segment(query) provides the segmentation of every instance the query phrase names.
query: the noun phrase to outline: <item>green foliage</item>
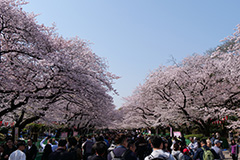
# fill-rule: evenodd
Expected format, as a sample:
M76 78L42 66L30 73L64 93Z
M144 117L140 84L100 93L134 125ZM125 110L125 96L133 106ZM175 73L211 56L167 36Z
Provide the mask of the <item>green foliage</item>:
M0 133L5 134L5 136L8 132L8 128L4 127L0 127Z
M193 129L192 130L192 134L197 134L201 133L198 127Z
M206 140L210 137L201 137L200 140L205 139Z
M226 149L230 147L229 146L227 138L223 137L220 138L220 139L223 143L222 144L222 148Z
M4 134L0 133L0 141L4 141L6 138L6 136Z
M191 137L195 137L199 139L200 139L205 136L202 134L189 134L191 135L187 135L183 136L187 139L189 139Z

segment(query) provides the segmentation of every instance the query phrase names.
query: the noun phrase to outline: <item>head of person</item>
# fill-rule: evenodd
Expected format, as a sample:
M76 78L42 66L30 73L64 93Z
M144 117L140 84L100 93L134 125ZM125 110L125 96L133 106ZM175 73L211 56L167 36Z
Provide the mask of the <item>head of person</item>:
M91 135L88 135L87 138L88 139L90 140L92 137Z
M206 139L202 139L200 142L201 146L202 147L206 145L207 143L206 144Z
M128 144L127 140L127 136L124 134L120 134L116 136L118 137L115 138L115 142L117 145L121 145L127 148Z
M52 144L52 139L49 135L48 138L47 144Z
M46 154L50 154L52 152L52 148L50 144L46 144L45 148L44 149L44 153Z
M6 143L7 147L12 148L13 146L13 140L9 138L10 139L7 139Z
M20 139L17 143L17 148L22 151L26 150L25 149L25 145L26 147L25 141L21 140Z
M178 151L180 148L179 144L177 143L176 142L173 146L173 150L176 151Z
M194 140L193 137L190 137L189 139L193 144Z
M136 149L135 142L134 140L129 140L128 143L128 149L132 151L133 152L135 152Z
M33 140L32 139L28 139L27 142L27 143L28 146L32 146L33 144Z
M211 148L212 145L211 140L207 139L206 142L208 147Z
M163 142L162 138L158 136L155 136L151 138L150 141L152 148L161 149L163 149Z
M184 150L183 148L183 153L184 155L188 155L189 153L189 151L186 147Z
M193 137L193 142L198 142L199 140L199 138L195 137Z
M231 145L235 145L236 143L234 139L231 140Z
M76 146L77 144L77 139L74 137L70 137L68 140L70 146Z
M2 145L4 144L0 145L0 153L3 153L4 151L4 145Z
M100 141L96 142L93 146L93 150L95 151L96 155L101 156L103 157L104 155L107 151L107 147L106 143L102 141Z
M223 141L217 140L214 141L215 146L220 147L222 142Z
M96 141L104 141L104 137L101 135L97 137L96 136Z
M59 139L58 146L59 148L63 148L66 149L66 147L67 141L65 139L61 139L60 141Z

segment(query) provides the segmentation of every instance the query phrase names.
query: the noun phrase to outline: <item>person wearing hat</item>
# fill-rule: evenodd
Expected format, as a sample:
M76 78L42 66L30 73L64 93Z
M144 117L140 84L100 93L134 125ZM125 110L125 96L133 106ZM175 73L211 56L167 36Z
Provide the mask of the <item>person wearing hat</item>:
M220 148L222 141L221 141L217 139L214 141L214 146L211 148L220 156L220 160L226 159L225 158L221 149Z
M186 160L192 160L191 156L190 155L190 150L186 148L184 149L183 150L183 155L184 153L183 159Z
M24 152L23 152L25 149L25 141L21 140L19 142L18 140L17 147L18 149L16 151L12 152L8 160L26 160L26 156Z

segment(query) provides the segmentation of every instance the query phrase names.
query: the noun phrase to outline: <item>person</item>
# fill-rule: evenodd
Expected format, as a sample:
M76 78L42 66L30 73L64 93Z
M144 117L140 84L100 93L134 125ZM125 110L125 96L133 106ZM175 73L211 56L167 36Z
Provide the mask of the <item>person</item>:
M136 141L135 146L136 144L136 152L137 156L139 159L140 160L144 160L144 158L152 152L150 150L149 154L147 153L148 151L148 144L147 142L142 135L139 135L139 136Z
M8 138L6 144L6 148L5 146L3 154L2 157L3 155L3 160L8 160L9 157L11 153L15 151L17 148L14 146L13 141L11 138Z
M184 157L183 155L183 160L192 160L191 156L190 155L190 150L186 148L184 148L183 151Z
M199 147L193 157L193 160L197 160L198 159L203 160L204 151L205 152L206 152L210 150L210 148L206 145L207 143L206 144L206 139L202 139L200 142L201 147ZM211 151L210 152L212 159L214 159L214 156Z
M61 139L58 144L58 149L57 147L56 151L52 152L49 156L49 160L74 160L72 154L66 151L66 149L67 141L63 139Z
M170 148L172 147L169 147L169 145L168 140L164 138L163 141L164 142L163 149L164 152L169 152L170 154L171 150Z
M178 160L184 160L184 156L182 152L180 151L180 147L178 143L175 143L173 146L172 154L175 159Z
M231 140L230 151L230 155L231 155L233 160L237 160L238 159L237 146L237 145L234 139Z
M52 148L50 144L46 144L44 149L43 154L41 158L41 160L50 160L48 158L49 156L52 152Z
M0 146L0 160L3 160L4 147L4 145L2 143Z
M37 156L38 150L35 144L33 144L33 140L32 139L28 139L27 143L26 152L25 150L26 155L26 159L29 160L35 160L36 156Z
M198 142L197 142L195 137L193 138L194 137L190 137L189 139L191 142L188 146L192 153L193 154L195 154L198 148Z
M163 142L162 138L158 136L155 136L150 139L151 146L153 150L151 154L149 156L145 157L145 159L144 160L162 159L167 160L175 160L173 156L170 153L166 152L165 152L161 149L163 149Z
M72 154L74 160L81 160L82 155L81 157L81 151L80 153L77 145L77 139L75 137L71 137L69 138L68 139L69 144L68 148L68 152Z
M128 141L128 146L127 147L131 155L135 157L137 160L136 152L136 148L135 141L131 139L129 140Z
M222 150L220 148L222 141L221 141L217 139L214 141L214 146L212 148L218 155L219 156L221 157L218 159L222 160L225 159L225 155L224 157Z
M95 155L91 156L89 156L88 160L106 160L105 155L107 151L107 146L105 142L103 141L100 141L96 142L93 146L93 150L95 151Z
M220 139L220 133L218 132L216 132L216 139Z
M230 141L232 141L234 135L232 130L231 132L230 130L229 137Z
M211 139L211 144L214 145L215 138L215 134L213 133L211 138L210 141Z
M25 148L25 141L21 140L19 142L18 140L17 146L17 150L11 153L8 160L26 160L26 156L24 152Z
M46 145L46 144L43 143L47 140L47 145L48 143L51 147L53 152L58 148L58 141L54 140L56 139L51 139L51 137L49 136L47 137L45 137L40 143L40 145L43 149L44 151L44 149ZM55 143L57 144L52 144Z
M127 148L128 144L127 137L125 134L120 134L118 135L117 135L115 139L115 143L117 144L116 148L109 153L107 157L108 160L111 160L117 157L124 158L128 160L137 160L135 156L131 154L131 153Z
M82 144L83 152L83 159L85 160L89 159L87 158L92 155L92 147L94 143L93 144L92 137L90 135L86 138L88 139Z
M214 159L219 159L220 158L219 155L215 152L216 151L212 149L212 144L211 140L208 139L206 140L207 144L207 148L208 146L211 151L214 157Z

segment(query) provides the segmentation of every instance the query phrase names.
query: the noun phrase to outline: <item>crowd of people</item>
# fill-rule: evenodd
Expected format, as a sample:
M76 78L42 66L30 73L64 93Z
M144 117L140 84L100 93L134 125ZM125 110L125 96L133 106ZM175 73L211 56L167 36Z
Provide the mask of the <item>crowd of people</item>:
M72 137L65 139L61 139L57 142L54 138L48 137L44 138L40 143L42 153L41 160L215 160L220 160L225 159L221 147L222 141L215 137L214 136L208 139L203 139L199 140L195 137L191 137L188 139L192 142L187 145L184 137L172 137L148 136L140 134L109 133L108 133L91 136L84 136L78 139ZM28 139L26 144L25 140L20 140L13 143L12 139L8 138L5 144L0 146L0 160L35 160L39 150L34 143L32 139ZM229 150L233 160L237 160L239 151L238 145L234 139L231 139Z

